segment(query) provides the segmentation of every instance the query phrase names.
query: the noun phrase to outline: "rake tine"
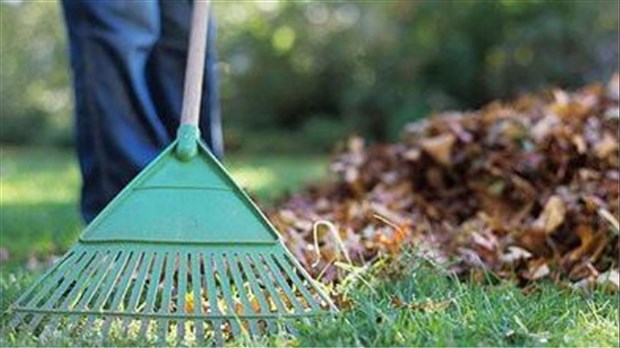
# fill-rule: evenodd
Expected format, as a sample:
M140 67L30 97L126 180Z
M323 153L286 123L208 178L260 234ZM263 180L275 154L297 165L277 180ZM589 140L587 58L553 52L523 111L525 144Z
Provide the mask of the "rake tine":
M258 261L253 258L252 256L248 255L248 256L252 261L258 273L259 277L266 288L272 300L276 305L280 313L287 313L287 309L273 285L272 279L266 274L264 269L263 264L260 260L261 256L257 257Z
M320 305L312 295L307 289L305 285L294 270L293 270L288 262L282 258L281 254L273 254L272 256L276 259L277 263L283 268L285 272L293 282L304 297L309 305L313 310L320 310Z
M256 278L254 272L248 262L248 259L243 255L238 255L242 269L247 278L253 293L257 299L259 303L261 310L261 314L270 314L271 310L269 305L261 290ZM273 333L277 333L277 327L272 319L265 319L265 322L269 331Z
M28 288L14 303L20 305L28 297L33 294L34 290L42 284L46 284L48 288L52 286L63 273L59 271L69 266L69 260L77 254L73 251L69 251L55 266L50 267L44 274L39 281L32 284ZM35 293L35 298L43 296L42 292ZM50 282L48 278L55 272L58 272L54 274L53 280ZM84 255L82 253L80 256Z
M294 266L311 287L315 290L319 297L329 306L332 311L337 312L337 309L333 303L324 292L323 290L318 287L317 283L293 257L287 253L283 254L285 260Z
M42 277L41 280L33 284L15 303L18 305L31 295L35 289L42 285L43 286L26 305L26 307L34 306L41 301L44 295L49 293L54 285L57 285L60 280L66 273L70 269L87 253L85 252L81 253L79 256L75 257L78 253L71 251L54 267L50 267ZM12 319L8 326L9 330L14 330L21 322L25 315L23 312L18 312ZM47 278L51 276L51 280Z
M204 256L203 259L205 269L205 273L204 286L207 290L208 298L211 314L212 315L217 315L221 314L217 303L216 282L214 276L214 272L211 261L212 259L211 255L207 256ZM215 319L211 321L213 325L213 330L215 337L216 343L218 346L222 346L223 342L222 321L218 319Z
M124 274L120 275L121 279L119 279L120 283L113 295L112 301L110 305L110 311L115 311L119 306L129 286L131 278L135 269L137 264L144 254L137 254L132 252L129 257L130 259L127 265L124 269ZM104 322L102 329L102 336L107 337L113 317L108 316Z
M131 294L131 297L127 306L128 312L135 312L138 301L146 280L147 273L152 263L155 256L154 253L145 253L143 258L143 262L139 265L139 274L134 283L134 287ZM127 336L127 332L130 324L133 319L129 317L124 320L122 330L123 336Z
M150 275L149 283L148 292L145 299L145 307L142 313L153 313L153 309L155 304L157 292L159 285L159 279L161 275L162 267L167 255L161 255L164 253L159 253L155 258L153 267L152 271ZM142 318L142 320L139 335L138 337L145 337L150 321L151 320L147 317Z
M179 265L177 285L177 312L186 312L185 308L186 304L187 286L187 268L188 254L183 253L179 255ZM177 342L181 342L184 340L185 332L185 320L181 319L177 319Z
M236 312L236 304L235 304L230 286L230 279L228 278L226 265L222 258L222 255L218 254L213 255L215 259L216 269L219 277L221 292L223 293L225 301L227 305L229 314L235 316L229 320L233 334L237 338L243 330L242 324L240 326L240 321L238 315Z
M236 259L237 259L237 255L227 255L228 263L235 284L244 307L246 308L244 312L249 312L254 314L254 311L249 299L249 294L247 294L244 288L244 284L241 278ZM255 319L247 319L249 324L250 332L252 336L257 337L259 333L258 327L257 323Z
M263 257L259 255L257 258L258 262L255 261L253 262L263 283L267 289L267 290L280 313L288 313L288 311L280 296L274 286L274 282L271 276L266 273L264 265L260 260ZM293 329L288 323L284 323L286 330L292 333Z
M103 306L107 300L111 293L114 285L121 276L121 272L130 256L131 256L129 252L124 253L120 250L117 257L118 261L113 269L109 272L104 284L102 285L101 290L95 302L91 308L91 310L96 311L100 311ZM86 327L90 327L94 323L95 315L88 315Z
M96 252L88 257L84 257L80 263L75 267L76 272L71 273L68 277L64 279L60 285L42 307L42 309L50 310L54 305L66 291L68 291L71 286L77 277L84 271L85 266L92 266L92 264L98 261L102 256L102 252ZM29 324L29 331L34 332L36 328L42 319L43 316L39 314L35 314L33 318ZM77 286L77 282L74 286L73 291ZM67 297L68 300L71 297ZM59 316L55 317L59 319Z
M287 296L290 298L290 301L293 306L295 311L299 314L303 314L305 311L302 304L299 301L297 297L293 292L291 288L287 282L283 277L280 270L273 261L270 256L263 256L264 261L267 263L268 268L282 288Z
M71 291L65 298L61 305L56 308L60 310L71 310L71 306L75 310L75 305L80 297L89 290L89 283L92 278L96 277L102 262L106 262L106 268L108 257L111 252L102 252L97 259L88 266L88 268L77 280ZM61 317L60 315L55 315L49 322L48 327L53 332ZM70 323L78 315L69 315ZM64 327L70 332L71 324Z
M165 277L162 289L162 298L159 313L170 314L170 302L172 290L173 289L172 284L176 261L178 256L177 254L168 254L166 261ZM160 344L165 345L169 322L168 319L162 319L158 322L159 336L159 340Z
M285 293L290 299L290 303L293 305L295 313L302 315L306 313L303 304L299 300L294 291L290 286L282 274L280 269L275 263L271 257L272 256L268 255L263 257L268 266L269 269L276 279ZM287 329L291 334L296 335L296 331L294 327L287 325ZM301 317L301 321L305 324L310 324L309 318Z
M86 286L82 295L82 297L79 301L74 307L75 310L81 310L85 309L87 305L90 301L102 282L105 278L108 273L111 264L119 257L122 252L119 251L116 255L112 256L113 252L111 252L105 256L109 256L104 263L103 266L97 268L96 272L93 276L94 279L89 282ZM80 317L76 315L71 316L67 327L72 328Z
M193 301L194 313L201 316L202 312L201 276L200 267L200 254L196 253L190 255L191 261L192 282L193 292ZM204 324L203 319L196 318L195 323L195 336L197 341L200 342L204 341Z

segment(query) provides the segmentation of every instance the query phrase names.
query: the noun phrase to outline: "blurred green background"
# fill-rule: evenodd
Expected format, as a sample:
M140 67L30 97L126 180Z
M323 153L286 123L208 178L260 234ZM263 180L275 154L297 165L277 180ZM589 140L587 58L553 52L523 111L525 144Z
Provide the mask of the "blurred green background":
M404 124L435 111L475 108L496 98L506 98L548 86L575 87L591 81L603 80L618 68L618 1L449 1L307 2L217 2L216 7L219 30L219 69L226 142L229 152L324 152L330 150L337 140L354 133L376 140L391 140L397 137ZM1 144L67 146L72 144L72 100L65 31L57 1L2 1L1 6L1 117L0 140Z

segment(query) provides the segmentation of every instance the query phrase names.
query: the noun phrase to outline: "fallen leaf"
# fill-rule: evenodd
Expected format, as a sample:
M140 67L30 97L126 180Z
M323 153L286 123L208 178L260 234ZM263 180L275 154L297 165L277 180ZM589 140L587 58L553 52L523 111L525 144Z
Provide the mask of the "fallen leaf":
M456 139L454 135L450 133L434 137L426 138L420 141L420 144L423 150L428 154L436 161L443 165L447 166L451 164L451 158L452 148L454 144Z
M617 236L620 232L620 225L618 221L608 210L601 208L597 210L598 214L611 225L612 228Z
M541 142L551 133L553 129L561 125L559 118L553 114L549 114L537 122L531 130L531 133L533 137L537 142Z
M191 293L187 293L185 297L185 313L193 313L194 311L194 297L193 292L189 292Z
M538 259L528 263L528 269L525 275L525 278L531 280L535 280L543 278L550 274L550 269L547 263L544 259Z
M392 306L396 308L401 308L405 306L405 302L398 297L397 296L393 296L391 299Z
M587 144L585 140L582 136L577 134L572 137L572 141L577 150L578 154L582 154L586 153L587 149Z
M548 234L552 233L564 222L566 213L566 208L563 200L559 196L555 195L550 197L544 207L543 211L536 221L535 226L540 228Z
M581 224L575 228L575 234L580 238L580 245L571 251L566 256L566 263L569 265L575 265L581 260L585 260L589 262L592 262L596 260L604 249L606 245L607 239L604 234L596 231L590 225Z
M600 274L597 278L597 283L604 286L606 285L610 285L617 293L620 288L620 275L617 269L613 269L606 272Z
M519 260L526 260L532 257L532 254L528 251L524 249L517 246L509 246L507 252L502 255L502 261L506 263L512 264Z
M618 151L618 138L611 135L606 132L603 137L599 142L594 145L594 149L596 156L600 159L604 159Z

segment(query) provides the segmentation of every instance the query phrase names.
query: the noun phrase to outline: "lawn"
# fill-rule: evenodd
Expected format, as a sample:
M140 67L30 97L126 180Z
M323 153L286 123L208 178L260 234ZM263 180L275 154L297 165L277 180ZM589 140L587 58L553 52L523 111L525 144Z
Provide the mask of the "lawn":
M618 346L618 294L602 290L592 291L576 290L548 283L537 284L524 290L508 282L495 279L490 273L484 282L456 278L440 267L420 258L412 251L404 251L398 259L384 260L353 277L351 282L338 288L341 298L347 298L339 316L315 321L310 325L299 327L299 335L295 337L284 335L272 336L258 342L235 342L247 345L355 346L466 345ZM4 313L16 297L56 255L62 254L74 241L81 229L76 203L79 186L79 175L71 153L53 150L3 149L0 153L1 198L0 234L3 257L0 279L1 308ZM298 189L303 183L324 178L327 159L320 156L277 156L250 157L232 155L226 161L236 179L264 204L270 204L284 192ZM73 345L77 346L106 344L97 338L71 337L55 337L44 343L21 333L17 337L1 333L0 345ZM132 344L116 337L110 344Z

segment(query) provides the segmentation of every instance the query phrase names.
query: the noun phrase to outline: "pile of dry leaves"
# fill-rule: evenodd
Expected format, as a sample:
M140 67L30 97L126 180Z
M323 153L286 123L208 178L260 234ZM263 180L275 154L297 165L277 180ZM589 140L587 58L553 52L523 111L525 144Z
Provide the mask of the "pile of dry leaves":
M525 281L545 278L568 280L574 283L594 283L604 276L617 286L619 189L618 130L619 116L618 75L607 86L594 85L575 92L553 90L538 96L527 96L510 103L493 103L476 112L442 114L408 126L401 143L366 146L361 138L353 138L335 158L330 167L338 179L334 182L315 186L289 198L270 214L270 219L282 234L287 245L306 269L326 282L337 280L344 274L333 264L338 261L365 264L380 254L397 255L403 246L413 247L419 253L439 261L450 261L459 272L490 270L502 276Z

